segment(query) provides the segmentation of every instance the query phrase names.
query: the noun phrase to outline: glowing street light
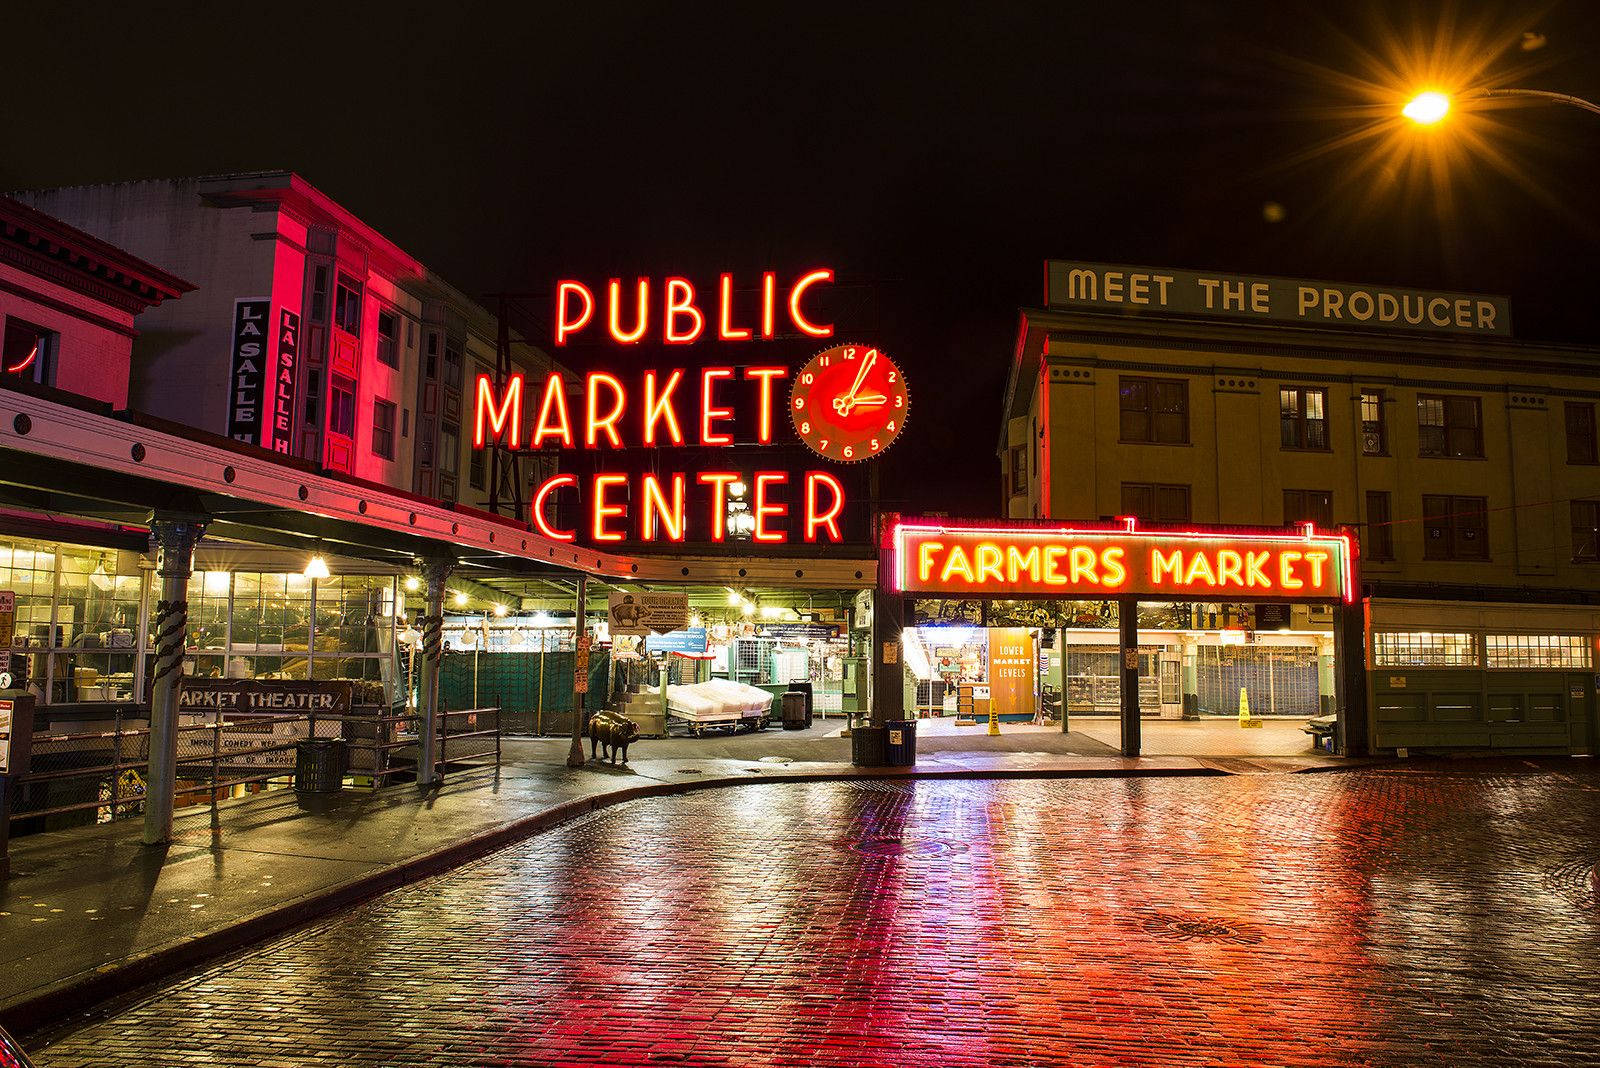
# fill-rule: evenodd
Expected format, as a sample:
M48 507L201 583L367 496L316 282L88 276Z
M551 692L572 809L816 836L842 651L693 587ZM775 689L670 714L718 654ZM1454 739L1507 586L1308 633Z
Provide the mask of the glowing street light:
M1421 125L1433 125L1443 120L1449 113L1451 104L1450 99L1446 94L1435 91L1426 91L1417 95L1404 106L1402 113L1405 117Z

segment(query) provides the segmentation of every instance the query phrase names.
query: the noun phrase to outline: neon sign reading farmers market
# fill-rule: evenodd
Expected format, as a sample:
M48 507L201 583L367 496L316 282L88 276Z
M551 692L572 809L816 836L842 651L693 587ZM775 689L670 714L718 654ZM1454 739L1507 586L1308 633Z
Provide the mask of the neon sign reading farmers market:
M474 448L589 450L734 446L731 425L740 413L754 414L755 446L772 446L785 421L776 410L789 367L770 365L649 368L625 379L605 371L589 371L571 386L559 371L532 385L515 373L498 386L490 375L476 376L473 428ZM592 338L627 346L654 340L673 347L702 341L753 342L778 338L780 315L789 337L832 338L835 325L819 321L806 299L835 277L831 268L807 271L786 285L770 270L742 300L729 273L703 296L687 278L639 279L628 286L614 278L601 288L571 279L557 282L553 320L555 345ZM601 471L584 478L565 472L546 479L531 495L531 522L547 538L575 542L579 531L555 526L548 513L558 495L576 493L585 504L587 536L599 544L629 540L682 542L692 533L718 543L728 538L726 517L731 488L745 480L741 472L719 469L631 475ZM836 345L814 356L792 381L786 405L792 430L818 456L833 463L875 458L899 436L910 403L902 373L884 351L865 344ZM750 534L755 543L842 541L839 519L846 501L840 480L827 470L753 472ZM689 486L702 487L705 504L689 513Z
M896 523L890 532L895 587L900 592L973 596L1099 597L1125 595L1198 599L1353 601L1352 547L1348 535L1318 533L1309 524L1300 531L1199 532L1139 531L1131 518L1116 526L1075 528L1043 525L965 525L909 520Z

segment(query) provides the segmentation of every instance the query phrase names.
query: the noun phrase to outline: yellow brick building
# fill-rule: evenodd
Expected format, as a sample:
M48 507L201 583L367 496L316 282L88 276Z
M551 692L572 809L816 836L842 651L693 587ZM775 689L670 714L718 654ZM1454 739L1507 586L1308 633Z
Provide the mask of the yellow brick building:
M1405 748L1593 752L1595 741L1596 640L1600 633L1600 446L1596 445L1600 350L1514 341L1504 298L1054 262L1047 269L1046 307L1022 311L1006 399L1001 455L1006 516L1088 520L1133 514L1151 522L1270 525L1305 522L1354 528L1359 537L1366 632L1368 742L1377 751Z

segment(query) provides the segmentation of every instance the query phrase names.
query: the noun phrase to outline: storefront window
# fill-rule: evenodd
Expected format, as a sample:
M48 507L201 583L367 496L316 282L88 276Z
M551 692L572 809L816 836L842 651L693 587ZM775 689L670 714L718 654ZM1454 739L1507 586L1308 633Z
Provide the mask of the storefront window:
M1589 669L1592 664L1592 650L1589 638L1581 635L1540 635L1528 634L1494 635L1485 635L1486 667L1493 669Z
M59 550L59 577L56 598L55 647L64 651L54 654L51 700L59 702L128 700L133 696L134 665L142 582L136 557L111 550L62 546Z
M1380 632L1373 635L1374 653L1374 665L1381 667L1479 667L1480 659L1475 634L1461 632Z
M297 573L236 572L234 576L231 640L227 673L232 677L296 679L308 678L307 655L310 633L310 580Z

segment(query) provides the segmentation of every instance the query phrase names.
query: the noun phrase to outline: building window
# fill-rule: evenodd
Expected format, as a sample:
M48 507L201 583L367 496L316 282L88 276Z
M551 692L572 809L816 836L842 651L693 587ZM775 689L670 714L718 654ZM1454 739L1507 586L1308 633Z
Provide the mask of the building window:
M1120 437L1124 443L1188 444L1189 440L1189 424L1186 380L1123 376L1119 378L1120 401Z
M7 379L20 379L50 385L54 384L54 365L58 336L55 332L31 325L19 319L6 318L3 337L3 354L0 358L0 368Z
M392 368L398 368L399 364L398 348L399 334L399 318L395 313L385 310L380 310L377 316L377 332L378 336L376 353L379 361Z
M310 310L310 319L315 322L322 323L327 323L328 289L329 271L326 265L317 265L313 271L313 277Z
M1371 390L1363 390L1360 394L1360 414L1362 433L1362 450L1365 455L1378 456L1387 455L1387 440L1384 407L1384 395L1381 391Z
M473 449L470 454L469 461L469 482L472 488L482 490L486 489L486 450L478 449Z
M460 389L462 378L462 351L459 343L451 340L447 340L444 355L444 382L448 388Z
M382 400L375 400L373 414L372 451L378 456L387 460L394 459L394 437L396 404Z
M1483 456L1481 401L1476 397L1433 395L1418 395L1419 455L1433 457L1479 458Z
M1597 452L1595 410L1593 403L1567 402L1565 406L1566 439L1567 445L1567 463L1573 464L1593 465L1600 461L1600 456Z
M1368 491L1366 495L1366 537L1362 547L1365 555L1375 561L1392 561L1394 557L1393 536L1391 524L1390 495L1387 491Z
M1285 387L1280 389L1281 448L1289 449L1328 450L1328 431L1326 413L1326 390L1319 388Z
M1485 635L1485 667L1492 669L1590 669L1592 664L1592 652L1589 638L1581 635L1542 635L1530 634L1498 635Z
M1122 483L1121 488L1121 514L1159 523L1180 523L1190 521L1190 489L1188 485L1137 483Z
M349 438L354 436L355 416L355 403L354 382L341 376L335 375L330 377L328 430Z
M1600 500L1573 500L1569 505L1570 519L1572 560L1576 562L1591 562L1600 561Z
M1026 446L1018 445L1010 448L1011 484L1011 493L1016 494L1026 493L1028 486L1027 453Z
M440 470L449 475L455 475L459 468L459 429L454 423L445 422L441 430L439 464Z
M1435 560L1485 560L1489 558L1487 527L1487 497L1424 495L1423 501L1424 558Z
M1333 526L1331 499L1331 491L1323 490L1287 489L1283 491L1284 523L1289 524L1311 522L1324 530Z
M401 416L401 437L405 438L409 437L410 420L409 417L409 409L402 409Z
M341 273L338 277L334 307L335 325L352 336L360 336L362 291L360 283Z
M1380 632L1373 635L1374 664L1379 667L1478 667L1480 662L1476 636L1468 632L1408 632L1388 633Z
M305 424L309 427L320 427L322 371L313 370L308 373L305 401Z

